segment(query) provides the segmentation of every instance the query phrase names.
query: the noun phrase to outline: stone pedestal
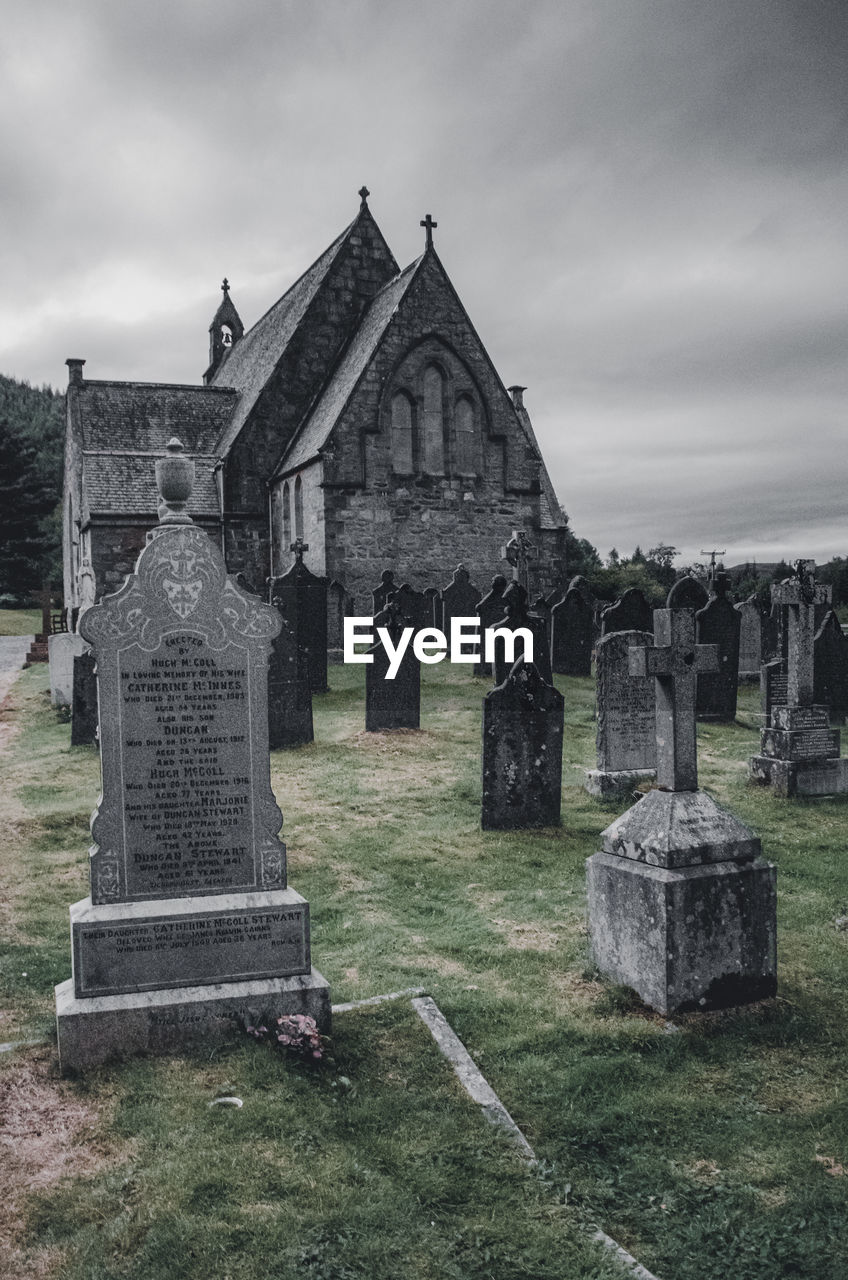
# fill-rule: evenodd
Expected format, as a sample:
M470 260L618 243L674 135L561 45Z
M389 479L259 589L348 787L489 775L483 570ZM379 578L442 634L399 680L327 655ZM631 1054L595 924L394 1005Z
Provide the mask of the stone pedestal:
M749 777L752 782L771 786L776 793L783 796L836 794L848 790L848 760L840 759L840 731L829 727L828 707L820 705L795 706L775 705L771 708L770 722L761 732L761 753L749 760Z
M656 790L648 794L602 833L602 850L587 860L590 941L594 960L604 975L635 990L648 1005L664 1014L742 1004L776 994L776 869L760 857L760 841L750 830L703 792L668 792Z
M656 769L633 769L629 770L586 770L584 788L588 794L598 798L612 798L625 795L636 790L641 783L654 781L656 777Z

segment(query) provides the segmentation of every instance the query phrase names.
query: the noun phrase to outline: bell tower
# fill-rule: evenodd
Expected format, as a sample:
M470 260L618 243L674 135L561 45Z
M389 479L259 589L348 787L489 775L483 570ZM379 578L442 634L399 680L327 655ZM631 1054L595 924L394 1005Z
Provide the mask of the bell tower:
M229 282L225 276L221 286L223 298L209 328L210 341L209 352L209 365L202 380L208 385L231 348L243 337L244 327L229 294Z

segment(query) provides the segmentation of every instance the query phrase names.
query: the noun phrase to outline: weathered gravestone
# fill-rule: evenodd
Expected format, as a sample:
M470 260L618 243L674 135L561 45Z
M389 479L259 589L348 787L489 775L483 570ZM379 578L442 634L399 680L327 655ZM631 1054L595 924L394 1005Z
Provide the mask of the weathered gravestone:
M728 573L717 571L712 578L715 595L696 614L696 632L699 643L717 646L718 671L700 674L697 685L697 717L705 721L731 722L735 719L737 702L741 617L727 596L730 581Z
M482 827L486 830L553 826L560 824L564 703L562 695L551 685L542 680L534 665L519 659L501 684L492 689L483 700L482 753Z
M762 858L759 838L697 787L696 692L698 673L718 666L715 647L695 644L695 611L675 607L654 611L654 646L634 646L631 657L633 673L656 679L657 789L651 791L602 832L602 850L587 860L589 930L594 961L604 975L635 990L645 1002L662 1014L741 1004L773 995L776 990L776 870Z
M527 610L527 593L518 581L512 580L504 591L502 599L505 614L490 630L516 633L514 646L510 647L502 635L495 635L493 668L494 682L497 686L503 683L515 662L520 658L530 661L525 649L524 636L528 632L532 637L533 663L542 679L549 684L553 683L545 620Z
M775 604L786 608L786 704L772 704L767 724L761 732L760 754L750 759L748 776L752 782L768 785L780 796L839 794L848 789L848 761L840 759L840 732L829 728L828 706L814 703L814 643L816 606L825 603L830 589L814 581L815 562L801 560L797 564L795 577L773 587L772 594Z
M630 651L633 646L650 646L653 642L652 633L640 631L612 632L599 640L596 651L597 707L596 745L597 753L597 768L586 773L585 789L592 795L603 797L630 792L641 783L652 781L656 775L656 718L654 680L644 676L632 676L630 666Z
M561 674L575 676L589 676L591 672L591 661L593 642L593 608L580 590L570 588L561 602L552 608L552 642L551 663L553 671Z
M816 632L814 640L814 703L828 706L830 722L844 724L848 711L848 641L834 610L829 610Z
M374 615L380 612L384 607L389 597L393 595L397 589L394 579L394 574L392 570L387 569L382 571L380 585L372 590L372 606Z
M739 682L753 682L759 680L763 656L763 614L756 596L752 595L747 600L737 603L734 607L739 615L740 621L739 662Z
M552 635L552 610L545 595L540 595L532 604L531 608L533 613L544 620L546 632L546 642L549 653L551 649Z
M396 729L418 729L420 725L420 661L415 657L411 643L407 646L395 676L391 679L387 679L390 657L380 638L368 651L373 660L366 668L366 731L373 732ZM384 628L388 631L392 644L396 648L403 629L411 624L393 597L374 618L374 628Z
M429 602L430 613L426 625L441 629L441 598L439 590L435 587L426 587L423 593Z
M92 822L91 896L71 907L72 978L56 987L59 1054L63 1070L83 1068L120 1055L178 1050L188 1043L213 1044L231 1032L238 1020L263 1014L309 1013L325 1028L330 1018L329 987L310 964L308 904L286 884L285 847L278 838L282 818L270 785L266 706L268 650L280 623L275 610L236 587L213 540L193 525L185 513L194 467L173 439L156 469L161 496L160 520L122 589L86 612L80 627L96 658L100 697L102 794Z
M410 584L405 583L396 589L391 599L396 604L407 621L405 625L410 625L417 631L432 626L432 601L424 592L420 592L412 588Z
M73 632L62 632L48 636L48 654L51 704L55 707L67 707L72 706L75 659L88 648L82 636Z
M332 580L327 587L327 647L329 664L338 664L343 661L344 627L344 619L354 613L353 601L343 584L336 580Z
M481 660L473 666L474 675L492 675L492 664L484 660L486 631L491 627L499 625L504 617L505 607L502 598L507 587L507 579L503 574L497 574L492 579L490 590L479 601L475 610L479 618L480 632L480 646Z
M281 630L272 640L268 671L268 718L269 748L273 750L306 744L314 740L312 705L307 655L297 644L292 630L281 609L278 597L274 597L271 604L280 612Z
M694 610L696 613L707 605L710 597L709 592L702 582L692 574L686 574L675 582L672 587L665 607L685 608ZM675 603L673 606L668 603L668 599L672 599L672 592Z
M470 576L464 565L460 564L455 571L451 581L441 592L441 622L436 624L442 629L450 641L451 621L454 617L474 618L482 594L470 581Z
M312 692L326 692L328 688L327 675L328 624L327 603L327 579L313 575L303 562L304 553L309 546L299 538L289 547L295 557L294 563L285 575L269 579L269 600L273 600L290 627L297 645L306 655L309 685Z
M628 588L615 603L604 608L601 614L601 635L607 635L619 631L650 631L653 625L651 609L642 591L637 588Z
M86 645L86 651L74 659L71 726L71 746L93 745L97 742L98 720L98 697L95 659Z

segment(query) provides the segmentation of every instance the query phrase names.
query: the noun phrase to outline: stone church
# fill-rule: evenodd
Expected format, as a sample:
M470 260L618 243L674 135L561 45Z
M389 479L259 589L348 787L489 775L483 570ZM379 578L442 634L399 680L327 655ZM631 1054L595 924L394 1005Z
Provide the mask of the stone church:
M363 613L384 568L418 588L446 585L460 560L481 588L504 567L500 551L515 529L524 529L535 550L535 587L548 590L562 575L565 525L518 386L505 389L437 254L430 215L423 222L426 246L421 256L401 271L372 215L364 187L357 217L249 331L244 328L225 279L222 300L210 327L210 360L201 385L187 385L91 380L83 376L84 359L69 359L64 508L65 604L69 610L79 605L81 586L98 597L120 587L157 518L154 462L175 434L196 462L197 476L189 512L222 546L228 567L258 593L291 564L290 544L300 536L308 546L304 561L313 572L343 584Z

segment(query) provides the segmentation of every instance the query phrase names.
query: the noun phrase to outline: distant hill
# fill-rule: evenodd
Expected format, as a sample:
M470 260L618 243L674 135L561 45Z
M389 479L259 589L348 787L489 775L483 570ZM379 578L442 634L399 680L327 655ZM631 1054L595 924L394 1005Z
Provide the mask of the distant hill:
M57 585L61 580L61 509L64 433L64 396L48 387L34 388L27 383L0 374L0 603L27 603L46 579Z

